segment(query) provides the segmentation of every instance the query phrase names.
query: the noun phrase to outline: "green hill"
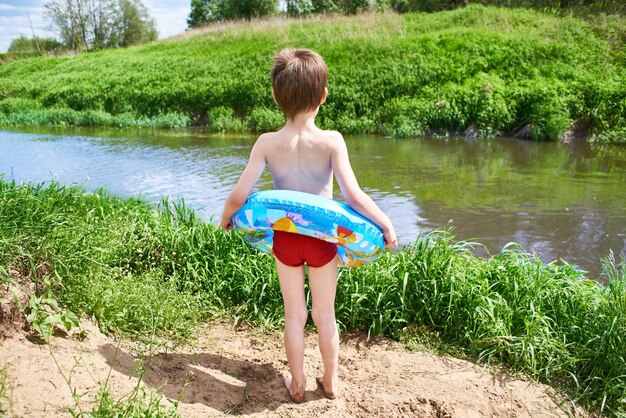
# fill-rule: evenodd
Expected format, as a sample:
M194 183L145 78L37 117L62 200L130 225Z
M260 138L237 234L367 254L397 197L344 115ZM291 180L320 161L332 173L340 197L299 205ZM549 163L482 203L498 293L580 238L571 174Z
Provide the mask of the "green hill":
M626 142L626 47L615 31L575 18L553 16L526 9L502 9L475 5L458 10L428 14L373 14L350 17L319 17L308 20L276 20L222 24L201 31L138 47L51 58L31 58L0 65L0 125L62 124L124 126L181 126L200 123L213 131L260 131L277 128L283 121L279 108L271 100L269 73L272 53L284 47L307 47L318 51L326 60L330 70L329 99L318 115L321 126L351 134L370 133L398 136L447 131L460 132L470 129L484 135L524 133L535 139L558 139L574 126L603 142Z

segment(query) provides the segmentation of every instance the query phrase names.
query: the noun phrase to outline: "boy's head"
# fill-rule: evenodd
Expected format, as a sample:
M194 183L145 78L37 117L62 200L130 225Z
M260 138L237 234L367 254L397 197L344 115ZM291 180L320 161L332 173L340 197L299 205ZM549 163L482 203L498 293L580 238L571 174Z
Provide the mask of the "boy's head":
M300 113L314 110L321 104L324 97L328 79L328 71L325 63L321 56L309 49L292 49L286 48L277 53L274 57L274 64L271 70L271 78L274 98L281 108L287 118L291 118Z

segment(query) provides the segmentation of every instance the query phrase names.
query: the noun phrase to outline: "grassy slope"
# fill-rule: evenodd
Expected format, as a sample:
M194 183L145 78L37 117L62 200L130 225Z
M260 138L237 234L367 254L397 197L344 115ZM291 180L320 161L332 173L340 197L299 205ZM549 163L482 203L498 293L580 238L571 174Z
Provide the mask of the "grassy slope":
M384 15L326 18L309 21L273 21L220 25L196 36L185 36L125 50L112 50L61 58L34 58L0 66L0 124L68 124L181 126L201 118L213 130L263 130L277 128L283 119L270 94L269 71L273 52L285 46L305 46L321 52L330 68L329 99L320 112L321 125L349 133L418 134L428 129L464 130L474 124L484 132L513 132L531 123L533 139L557 139L578 119L589 125L602 141L626 142L626 76L623 40L613 20L590 24L575 18L555 17L524 9L503 9L472 6L459 10L430 14Z
M467 354L476 359L501 364L555 385L585 405L614 414L625 414L626 369L626 266L608 260L605 267L606 288L586 279L570 266L547 265L518 249L510 247L488 260L473 256L469 244L455 241L446 234L432 233L395 254L386 252L380 260L363 268L343 269L339 280L336 305L337 320L342 329L357 329L405 340L413 339ZM76 187L18 185L0 180L0 285L16 275L33 280L44 293L47 281L65 307L95 317L103 329L138 336L165 336L177 339L191 338L196 325L211 316L223 315L269 327L282 325L283 307L272 258L254 251L234 234L227 234L214 226L198 220L192 212L171 204L161 211L137 200L116 198L103 192L87 193Z

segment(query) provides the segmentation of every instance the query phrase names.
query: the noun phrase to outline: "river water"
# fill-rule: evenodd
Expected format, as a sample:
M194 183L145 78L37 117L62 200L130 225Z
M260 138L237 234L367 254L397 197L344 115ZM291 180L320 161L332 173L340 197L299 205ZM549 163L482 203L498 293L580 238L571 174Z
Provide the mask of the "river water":
M431 138L393 139L378 137L346 137L352 165L362 188L369 193L395 224L401 243L410 243L421 233L440 228L451 228L457 239L474 241L484 245L491 254L496 253L507 243L516 242L546 262L563 260L588 272L589 278L598 278L601 270L600 260L612 251L617 257L626 254L626 148L594 148L579 142L564 144L535 142L506 138L478 141L461 138ZM224 200L244 166L255 138L247 135L235 136L212 135L192 130L163 131L72 128L24 128L17 131L0 130L0 173L7 180L42 182L55 179L65 184L78 183L91 190L104 186L113 193L125 196L141 195L152 201L159 201L161 197L182 198L206 220L220 214ZM272 188L271 179L267 171L258 182L257 189ZM342 197L335 186L337 199Z

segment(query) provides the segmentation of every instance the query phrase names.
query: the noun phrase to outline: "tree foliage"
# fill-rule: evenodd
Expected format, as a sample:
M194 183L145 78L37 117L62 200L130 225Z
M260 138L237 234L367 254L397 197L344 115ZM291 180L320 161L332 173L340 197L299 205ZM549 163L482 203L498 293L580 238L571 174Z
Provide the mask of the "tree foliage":
M51 25L58 33L63 43L69 48L73 50L81 49L92 50L107 48L123 47L152 41L156 39L158 35L154 21L140 0L48 0L44 5L45 14Z
M435 12L445 10L450 10L466 6L471 3L504 7L513 7L543 9L554 10L574 10L578 9L593 13L609 13L622 14L626 12L626 2L623 0L376 0L377 4L390 8L400 13L419 11L422 12ZM320 0L328 2L332 0Z
M195 27L204 25L209 23L237 19L248 19L274 15L278 13L278 0L191 0L191 11L187 21L189 27Z
M278 0L191 0L191 11L187 21L190 28L214 22L237 19L247 19L278 14ZM303 16L320 13L332 13L355 14L368 9L375 3L383 0L372 1L368 0L287 0L283 2L285 9L281 12L291 16Z
M475 3L505 7L518 7L557 10L580 10L584 12L621 14L626 13L626 2L621 0L470 0L282 0L280 12L292 17L300 17L315 14L355 14L368 10L393 10L400 13L413 12L433 12L456 9ZM191 0L191 12L188 18L189 27L199 26L213 22L236 19L248 18L277 14L275 0Z
M115 26L118 46L124 47L153 41L157 39L158 33L154 21L150 16L147 10L140 0L119 0L120 13L118 14Z

